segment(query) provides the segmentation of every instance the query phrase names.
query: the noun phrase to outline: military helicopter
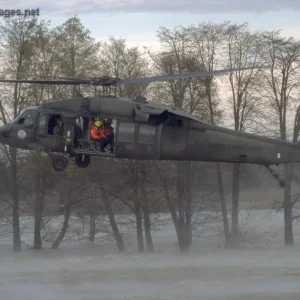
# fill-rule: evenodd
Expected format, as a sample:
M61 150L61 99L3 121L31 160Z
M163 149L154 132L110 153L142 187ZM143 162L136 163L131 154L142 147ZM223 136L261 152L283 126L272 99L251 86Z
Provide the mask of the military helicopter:
M298 144L292 143L228 129L203 123L200 119L177 108L151 102L142 96L130 99L114 96L108 96L102 97L96 96L94 97L82 97L44 102L41 106L28 108L9 124L4 126L0 127L0 142L10 146L22 149L42 151L48 154L52 159L52 166L57 172L64 172L68 166L68 155L75 158L75 164L83 169L91 164L91 156L96 156L146 160L166 160L220 162L258 164L267 166L300 161L300 148ZM210 71L203 71L191 73L123 80L119 78L105 77L94 77L90 79L61 78L54 80L23 80L1 79L0 82L7 83L27 83L65 85L89 85L107 87L111 86L146 83L184 78L203 77L223 74L239 70L254 69L253 68L229 69ZM95 118L112 119L116 122L114 134L114 153L101 151L98 143L90 139L89 130L91 124ZM63 136L53 136L53 129L56 118L61 118L63 122ZM81 119L81 127L77 124Z

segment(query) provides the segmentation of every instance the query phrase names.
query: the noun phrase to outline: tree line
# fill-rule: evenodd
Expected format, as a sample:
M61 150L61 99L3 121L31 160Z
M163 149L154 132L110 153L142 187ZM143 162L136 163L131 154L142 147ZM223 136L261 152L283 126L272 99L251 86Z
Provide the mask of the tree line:
M79 78L101 75L106 75L125 79L156 75L165 75L203 70L208 71L223 68L236 68L265 66L269 68L255 68L245 71L234 71L228 75L176 80L167 82L113 88L115 94L132 98L136 96L146 96L156 101L177 107L195 115L210 124L228 126L238 131L245 131L297 142L300 128L299 70L300 64L300 43L296 38L282 36L280 31L252 31L248 24L216 23L202 23L185 27L181 26L170 29L162 27L156 31L161 50L154 51L146 47L128 47L125 40L110 37L107 42L97 42L77 17L72 17L60 26L52 28L50 23L36 18L8 18L0 27L0 41L2 69L3 76L20 79L29 74L31 78L46 78L52 76ZM65 237L72 214L89 215L90 241L95 240L97 216L107 214L119 251L125 251L124 241L117 224L116 213L132 213L135 217L134 223L139 251L154 251L151 230L156 214L160 212L168 212L172 218L180 250L187 250L192 243L193 231L201 229L200 215L209 212L218 212L222 218L225 246L237 247L240 242L239 213L240 193L244 183L241 177L251 167L238 164L179 162L144 162L128 160L106 159L96 160L92 167L85 170L71 168L64 174L54 173L44 155L40 153L20 151L11 147L1 146L1 208L2 216L10 219L13 237L13 250L21 251L21 236L20 215L34 215L34 249L41 249L43 242L42 232L46 218L52 215L63 215L63 222L52 245L55 250ZM40 104L46 99L60 99L102 93L93 87L70 87L27 84L3 84L0 88L0 121L6 125L27 107ZM284 237L286 246L294 244L293 231L293 221L299 217L293 214L293 208L298 199L292 189L292 183L298 182L298 167L288 163L284 168L283 179L273 174L283 190L282 208L284 212ZM216 214L209 214L205 222L215 222ZM227 194L231 195L230 212L226 198Z

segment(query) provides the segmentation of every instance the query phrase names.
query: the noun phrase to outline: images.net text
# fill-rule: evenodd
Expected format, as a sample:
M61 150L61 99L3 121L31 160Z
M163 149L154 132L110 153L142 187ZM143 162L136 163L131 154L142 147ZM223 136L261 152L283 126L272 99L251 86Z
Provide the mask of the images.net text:
M6 18L16 16L25 16L23 17L30 16L38 16L40 15L40 11L39 8L35 8L37 9L0 9L0 17L4 17Z

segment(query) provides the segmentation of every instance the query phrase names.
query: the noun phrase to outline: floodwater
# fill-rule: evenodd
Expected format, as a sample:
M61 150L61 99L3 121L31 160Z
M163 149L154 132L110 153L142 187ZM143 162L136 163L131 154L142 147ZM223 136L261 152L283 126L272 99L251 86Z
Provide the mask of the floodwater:
M7 245L0 245L0 299L6 300L17 299L28 300L39 299L48 300L52 299L79 300L105 299L118 300L125 299L138 300L190 300L194 299L213 300L282 300L300 300L300 246L288 247L282 246L283 242L281 237L272 246L247 248L236 250L217 247L221 244L202 239L195 242L190 253L181 255L176 249L176 240L173 233L157 232L154 241L156 248L161 251L151 254L139 254L135 252L121 254L115 253L115 246L113 242L93 245L83 242L77 244L65 242L59 250L45 249L41 251L26 250L21 253L12 253Z

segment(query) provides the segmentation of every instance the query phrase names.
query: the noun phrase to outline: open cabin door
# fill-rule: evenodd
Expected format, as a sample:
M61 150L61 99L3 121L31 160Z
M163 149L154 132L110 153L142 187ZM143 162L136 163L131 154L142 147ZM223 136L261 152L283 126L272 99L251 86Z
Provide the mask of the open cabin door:
M133 158L142 159L158 159L160 156L160 146L161 132L162 126L156 126L145 124L141 124L128 121L124 121L118 120L116 128L115 147L115 153L117 157Z
M51 115L42 113L39 113L37 118L37 122L35 130L35 140L38 146L34 147L37 148L41 148L50 150L54 152L62 152L64 151L65 143L65 138L60 136L54 136L53 134L53 130L55 123L56 118L60 116L55 115Z

